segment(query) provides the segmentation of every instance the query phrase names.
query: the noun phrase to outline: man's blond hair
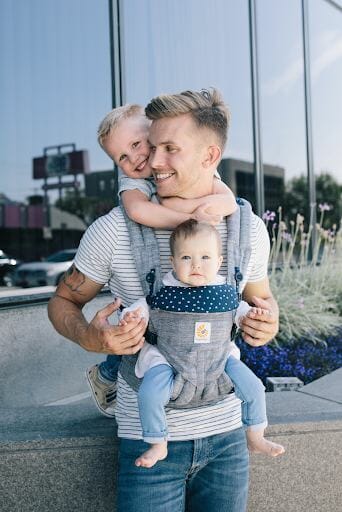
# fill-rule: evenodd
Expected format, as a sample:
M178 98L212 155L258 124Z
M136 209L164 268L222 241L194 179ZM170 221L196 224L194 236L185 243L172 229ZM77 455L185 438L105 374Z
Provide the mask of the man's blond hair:
M110 111L101 122L98 129L97 134L97 139L101 147L103 148L103 144L105 140L112 130L117 127L122 120L138 115L144 116L144 111L143 107L137 104L126 104L126 105L118 107Z
M213 88L197 91L185 91L178 94L164 94L152 99L145 109L146 116L151 120L156 120L168 117L174 117L185 114L190 114L198 127L212 130L217 136L220 148L223 150L226 144L230 118L230 113L228 108L225 104L219 91Z

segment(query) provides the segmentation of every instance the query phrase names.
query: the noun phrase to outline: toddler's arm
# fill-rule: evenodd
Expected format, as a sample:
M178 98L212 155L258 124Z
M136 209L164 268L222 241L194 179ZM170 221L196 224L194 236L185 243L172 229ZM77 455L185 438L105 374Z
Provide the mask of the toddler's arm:
M129 217L136 222L154 228L173 229L183 222L191 218L197 218L195 219L214 223L218 223L219 221L218 215L214 214L211 212L204 212L200 209L196 212L191 212L177 211L177 208L173 209L161 204L151 202L147 196L142 192L136 189L134 190L126 190L121 193L121 200ZM201 204L204 202L202 197Z
M233 192L219 179L215 178L213 186L213 194L194 199L185 199L177 197L162 199L161 202L165 207L182 212L193 214L193 217L196 218L196 210L202 208L203 208L207 215L216 215L223 217L231 214L235 212L237 208L237 204ZM205 220L201 219L197 218L197 220Z

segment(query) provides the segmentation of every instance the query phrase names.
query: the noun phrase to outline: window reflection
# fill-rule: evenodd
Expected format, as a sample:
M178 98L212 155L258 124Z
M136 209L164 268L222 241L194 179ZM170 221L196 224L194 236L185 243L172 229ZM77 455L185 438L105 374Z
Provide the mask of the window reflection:
M341 135L342 104L341 95L342 73L342 13L328 3L323 1L310 3L309 19L312 86L312 113L313 135L314 164L316 179L316 189L317 203L322 204L326 203L332 208L325 213L326 224L339 223L342 213L339 189L342 175L342 158Z
M1 250L23 261L37 260L61 249L77 246L86 226L85 219L78 216L76 205L73 211L62 211L54 205L59 196L58 189L48 189L50 208L48 213L43 202L42 179L32 180L32 158L42 156L45 147L74 143L77 149L85 149L90 153L90 171L112 169L111 161L98 146L96 136L97 124L111 107L108 6L107 1L87 0L61 0L57 2L42 0L32 0L28 2L1 2L0 11L2 43L0 48L1 66L0 95L0 216ZM62 191L63 199L68 199L73 192L77 200L83 195L84 185L83 177L79 173L76 185ZM49 185L58 185L58 178L50 178ZM50 221L46 225L47 214Z
M96 130L99 122L111 107L109 26L107 1L85 0L60 1L32 0L28 2L2 2L0 7L1 31L0 130L0 216L1 250L17 262L39 259L57 251L76 246L87 224L113 206L116 194L111 161L99 147L96 140ZM255 172L253 160L248 2L231 0L195 0L164 2L157 0L120 1L124 101L145 104L156 94L214 86L220 89L233 114L227 147L219 169L222 177L238 196L246 197L255 206ZM293 216L297 211L308 214L306 144L305 138L301 1L279 2L264 0L257 3L257 14L262 145L266 209L275 211L280 204ZM342 41L341 14L329 1L318 0L309 3L309 18L312 84L312 110L315 172L317 176L317 202L333 204L335 209L327 212L326 219L340 219L342 212L338 206L337 183L340 179L342 157L340 140L342 111L339 88L342 81ZM32 158L42 156L44 147L71 144L89 153L91 174L77 176L74 183L60 194L58 188L48 189L50 209L43 200L42 180L32 180ZM59 179L55 176L48 184L58 185Z
M284 182L280 176L276 177L267 173L268 166L276 166L283 169L283 178L287 183L304 173L306 181L306 152L303 77L303 56L301 14L301 2L275 2L267 0L257 4L258 28L259 71L261 98L261 123L264 171L265 204L266 210L276 210L279 205L287 208L284 192ZM302 199L307 203L307 196Z
M157 0L132 0L128 2L122 2L123 14L123 45L125 69L125 101L145 104L154 96L164 92L172 93L187 89L199 89L214 86L221 91L232 112L232 120L227 148L223 156L253 162L250 73L248 18L248 2L236 2L232 0L219 0L212 3L202 0L193 0L169 2L161 2ZM250 194L254 201L254 187ZM139 51L137 51L137 41L139 41ZM229 183L233 188L235 183Z

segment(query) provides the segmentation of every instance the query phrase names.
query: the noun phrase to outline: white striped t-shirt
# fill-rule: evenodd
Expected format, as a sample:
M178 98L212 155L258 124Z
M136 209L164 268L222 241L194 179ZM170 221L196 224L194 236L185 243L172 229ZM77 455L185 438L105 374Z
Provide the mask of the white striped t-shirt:
M122 303L126 307L141 297L143 293L131 250L129 236L123 215L120 208L114 208L111 212L95 221L86 231L81 241L75 260L75 266L89 278L100 284L108 283L113 296L122 298ZM241 426L241 410L240 401L233 392L225 399L214 405L184 410L166 408L167 420L170 440L178 440L195 439L229 431ZM118 425L118 436L133 439L141 439L142 435L137 400L137 395L119 374L116 410L116 418ZM253 214L251 230L251 255L248 267L241 285L241 291L247 282L256 282L266 277L269 252L269 238L264 224L260 218ZM163 230L155 230L159 247L162 275L171 270L170 260L169 239L171 231ZM217 228L220 233L222 241L222 247L225 248L227 239L226 223L224 219ZM224 276L227 270L226 257L226 251L223 249L223 262L219 272Z

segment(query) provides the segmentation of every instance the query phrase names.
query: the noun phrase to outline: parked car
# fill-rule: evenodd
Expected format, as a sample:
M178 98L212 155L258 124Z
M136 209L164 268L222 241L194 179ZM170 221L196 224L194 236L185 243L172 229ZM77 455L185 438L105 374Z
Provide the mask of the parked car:
M51 255L42 261L36 262L24 263L18 266L13 275L13 281L16 286L28 287L53 285L52 286L57 285L59 281L71 265L75 256L77 249L68 249L57 252Z
M15 269L21 262L21 261L5 253L4 251L0 250L0 286L12 286L12 274Z

